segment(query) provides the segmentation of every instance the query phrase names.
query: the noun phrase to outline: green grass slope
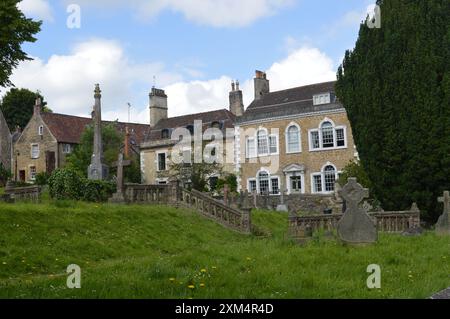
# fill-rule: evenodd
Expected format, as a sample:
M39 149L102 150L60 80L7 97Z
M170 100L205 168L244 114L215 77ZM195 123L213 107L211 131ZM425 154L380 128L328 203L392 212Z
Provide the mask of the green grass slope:
M364 247L350 247L319 237L302 246L286 239L287 215L267 212L255 212L252 217L260 236L245 236L229 230L188 210L157 206L121 206L63 202L37 205L25 204L0 204L0 298L388 298L427 298L433 293L450 286L450 237L437 237L431 232L417 238L383 234L377 244ZM369 264L380 264L382 271L382 289L369 290L366 285L368 274L365 270ZM79 264L82 274L81 289L68 289L66 269L69 264Z

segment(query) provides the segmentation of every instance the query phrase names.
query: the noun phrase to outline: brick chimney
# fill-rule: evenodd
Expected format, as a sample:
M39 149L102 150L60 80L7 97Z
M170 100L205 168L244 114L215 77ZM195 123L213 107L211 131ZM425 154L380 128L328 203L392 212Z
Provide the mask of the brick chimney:
M229 94L229 99L230 107L229 105L230 112L234 114L236 116L242 116L244 112L243 95L243 94L239 87L239 81L234 82L234 80L231 85L231 90Z
M168 115L168 98L164 90L153 87L149 95L150 101L150 126L152 127L156 125L159 121L163 119L167 119Z
M269 81L267 78L266 73L261 71L256 70L255 73L254 85L255 93L255 100L259 100L262 96L270 92L270 88Z
M42 102L40 97L38 97L37 99L36 97L34 108L34 115L39 115L41 113L42 109Z

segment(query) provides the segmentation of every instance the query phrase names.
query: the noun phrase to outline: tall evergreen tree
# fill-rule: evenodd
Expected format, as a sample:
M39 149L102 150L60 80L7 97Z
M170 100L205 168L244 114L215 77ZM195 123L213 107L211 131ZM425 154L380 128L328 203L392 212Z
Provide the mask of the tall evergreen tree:
M405 208L415 201L424 212L424 217L434 220L442 213L442 208L438 206L437 197L446 189L450 188L450 0L417 1L413 0L377 0L381 10L381 28L370 28L365 24L361 24L359 35L355 48L351 51L346 52L344 60L338 71L337 94L347 110L362 164L366 170L373 187L372 191L382 203L385 209L396 209Z

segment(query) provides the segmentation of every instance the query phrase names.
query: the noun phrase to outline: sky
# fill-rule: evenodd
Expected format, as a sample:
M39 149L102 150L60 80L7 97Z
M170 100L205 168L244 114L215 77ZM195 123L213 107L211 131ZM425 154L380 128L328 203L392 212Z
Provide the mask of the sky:
M22 0L18 5L27 17L44 21L35 43L26 43L23 48L34 60L20 63L11 78L15 86L41 92L53 112L89 117L92 109L94 84L99 83L102 90L102 110L104 119L126 121L149 123L149 93L152 86L164 89L168 95L169 117L224 108L228 108L228 96L232 80L239 80L244 94L245 108L251 103L253 96L253 79L255 70L266 71L272 91L336 79L336 72L346 51L354 47L360 24L373 8L374 0L50 0ZM0 88L0 95L4 95L8 88Z

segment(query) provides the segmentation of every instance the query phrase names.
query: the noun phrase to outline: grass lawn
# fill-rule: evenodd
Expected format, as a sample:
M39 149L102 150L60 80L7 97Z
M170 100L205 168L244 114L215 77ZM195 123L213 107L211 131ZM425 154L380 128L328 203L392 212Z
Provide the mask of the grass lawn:
M265 236L245 236L226 229L187 210L164 207L99 205L82 203L61 202L35 205L29 204L0 204L0 298L388 298L427 298L432 294L450 286L450 237L438 237L431 232L418 237L382 234L377 244L363 247L349 247L319 236L305 245L298 245L286 239L287 215L267 212L254 212L252 221ZM382 271L382 289L369 290L366 285L368 274L365 270L369 264L380 264ZM82 272L81 289L67 289L66 284L66 267L72 263L80 265Z

